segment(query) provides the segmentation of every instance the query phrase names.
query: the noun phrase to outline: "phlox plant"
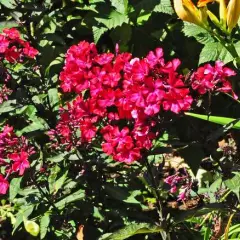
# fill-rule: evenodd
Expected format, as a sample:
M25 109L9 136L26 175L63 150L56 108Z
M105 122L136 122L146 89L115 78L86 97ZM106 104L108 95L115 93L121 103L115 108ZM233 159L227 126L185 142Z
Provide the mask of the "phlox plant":
M240 14L238 2L233 0L226 1L202 0L194 3L190 0L136 1L47 1L43 3L39 1L24 0L19 3L15 1L0 1L3 23L0 22L0 229L0 239L97 239L101 240L140 239L228 239L239 236L233 229L238 220L240 187L239 150L239 56L239 29L238 22ZM159 19L166 19L160 23Z

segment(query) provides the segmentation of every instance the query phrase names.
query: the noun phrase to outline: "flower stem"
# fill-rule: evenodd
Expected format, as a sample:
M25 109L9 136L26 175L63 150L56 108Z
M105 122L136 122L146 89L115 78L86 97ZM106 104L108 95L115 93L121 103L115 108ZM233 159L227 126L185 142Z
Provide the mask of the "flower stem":
M163 221L165 220L163 216L163 209L160 196L159 194L158 187L157 183L154 176L150 165L146 156L144 156L144 159L147 170L151 178L153 186L155 190L157 201L158 204L157 205L159 217L161 227L165 228L163 226L165 222ZM165 240L170 239L170 235L165 231L161 231L160 233L163 240Z
M240 68L240 57L232 41L229 37L227 39L222 37L217 31L216 29L213 30L209 28L205 28L206 32L207 30L211 36L220 43L223 47L227 49L228 53L229 52L236 62L237 67Z

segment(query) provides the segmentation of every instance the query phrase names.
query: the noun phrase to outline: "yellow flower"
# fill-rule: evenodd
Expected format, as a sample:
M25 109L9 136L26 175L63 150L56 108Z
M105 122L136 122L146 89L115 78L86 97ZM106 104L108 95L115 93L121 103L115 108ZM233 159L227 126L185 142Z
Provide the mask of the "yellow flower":
M221 24L223 29L226 29L226 25L228 28L228 32L231 32L234 27L236 26L240 16L240 0L199 0L197 6L200 7L206 6L208 3L213 2L218 2L220 6L219 5L219 10L220 24ZM216 17L209 11L208 12L208 13L208 14L211 20ZM214 22L216 22L216 19L214 19Z
M201 8L199 9L195 6L191 0L174 0L174 8L178 17L184 21L186 21L198 25L202 26L207 25L207 19L206 10L205 8Z
M228 30L230 33L235 26L236 26L240 16L240 0L230 0L227 7L227 22Z
M214 2L218 2L220 4L219 9L219 13L220 19L224 25L225 23L226 25L227 11L226 4L226 0L199 0L197 5L198 7L202 7L207 6L208 3ZM213 15L213 13L210 14ZM211 18L210 15L209 17Z

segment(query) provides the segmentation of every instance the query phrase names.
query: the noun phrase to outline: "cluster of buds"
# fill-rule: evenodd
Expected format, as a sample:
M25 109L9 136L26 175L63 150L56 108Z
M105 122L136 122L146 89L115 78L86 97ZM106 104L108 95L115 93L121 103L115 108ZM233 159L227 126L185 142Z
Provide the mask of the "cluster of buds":
M8 97L12 92L11 88L10 90L4 83L4 86L3 84L1 88L0 86L0 103L1 105L4 101L8 100Z
M6 194L9 187L8 179L10 175L16 173L20 176L24 174L25 170L30 167L29 158L34 152L33 147L29 146L27 139L24 137L17 137L14 132L12 127L6 125L0 134L0 164L1 168L0 179L0 194Z
M188 172L185 168L182 168L177 171L176 172L175 174L171 175L164 179L164 182L170 185L170 193L174 194L177 193L178 193L177 201L182 201L186 200L189 196L190 192L192 188L193 182L191 177Z
M231 33L232 29L237 25L240 15L240 1L238 0L199 0L197 6L193 4L192 0L174 0L174 7L176 12L180 19L184 21L190 22L205 28L209 25L207 20L208 16L212 22L218 27L225 32ZM207 4L211 3L213 2L218 2L219 6L219 18L215 15L207 8Z

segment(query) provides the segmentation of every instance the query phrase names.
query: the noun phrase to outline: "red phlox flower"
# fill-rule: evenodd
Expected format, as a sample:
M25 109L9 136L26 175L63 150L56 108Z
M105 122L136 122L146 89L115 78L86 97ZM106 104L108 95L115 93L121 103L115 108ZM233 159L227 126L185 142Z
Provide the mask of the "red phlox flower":
M188 96L189 90L187 89L181 89L178 91L174 90L173 92L172 90L166 93L163 102L163 109L166 110L170 110L175 113L177 114L181 112L182 111L186 111L190 109L193 100L192 98L189 94Z
M69 149L79 144L89 144L97 139L103 138L102 148L105 153L112 156L114 160L122 162L130 163L141 158L141 151L152 148L152 142L159 134L158 130L154 133L153 128L157 123L158 116L162 109L169 110L178 114L182 111L189 110L192 102L188 87L184 83L181 76L176 72L180 64L180 59L174 59L165 64L163 57L163 51L160 47L153 51L149 52L146 58L141 59L132 57L130 53L119 53L117 48L115 55L111 53L98 53L95 45L83 41L78 44L73 46L67 51L65 65L60 75L61 86L64 92L74 92L79 95L73 102L68 104L68 118L61 117L56 127L55 131L51 131L50 135L55 134L65 146L68 145ZM75 134L80 128L80 134ZM117 124L121 123L121 130ZM97 130L101 125L101 131Z
M30 46L29 42L25 42L23 50L23 52L26 56L30 58L34 58L39 52L39 51L31 46Z
M1 133L0 134L0 165L4 166L5 171L4 169L5 179L1 174L0 177L0 193L5 194L8 188L8 183L7 178L13 173L18 171L19 175L23 175L26 169L30 167L30 162L29 164L28 157L31 155L35 153L34 148L30 146L29 145L27 139L24 137L17 137L12 126L5 125Z
M97 55L94 59L94 61L100 65L104 65L109 63L113 60L114 56L114 54L110 53L105 53Z
M10 41L6 39L6 37L0 34L0 53L5 53L9 45Z
M197 71L192 74L191 79L191 85L192 89L198 91L198 93L202 95L209 91L224 92L226 93L231 92L234 98L237 98L236 94L232 91L232 87L230 82L228 80L229 77L236 75L236 73L231 69L227 67L224 67L224 63L220 61L216 61L215 66L211 66L210 64L206 64L203 66L198 68Z
M8 28L4 29L3 28L3 32L6 36L12 40L15 40L20 38L20 34L18 30L14 28L6 29Z
M2 53L4 58L9 62L12 63L22 62L23 61L23 57L25 56L29 58L34 58L38 53L38 51L30 45L30 43L20 38L20 34L19 31L14 28L9 29L5 28L7 29L3 29L3 34L0 34L0 53Z
M116 58L115 57L115 61L114 64L113 69L115 72L119 72L123 70L124 70L126 64L129 64L130 59L131 61L132 55L129 53L120 53L122 54L118 54Z
M140 148L136 147L135 147L133 138L129 135L130 133L129 128L125 127L120 131L118 127L116 126L112 126L108 125L101 130L101 132L105 141L107 141L102 144L103 151L108 154L113 156L114 159L121 162L130 163L140 158Z
M113 88L114 87L116 87L117 86L120 79L121 79L121 75L117 72L111 72L103 76L103 84Z
M15 172L19 171L19 175L23 175L25 171L25 169L30 167L30 165L28 159L28 153L26 152L21 151L20 154L16 153L9 154L8 158L14 161L14 162L12 166L12 170Z
M84 142L91 142L94 137L96 136L97 128L93 123L94 123L94 119L87 118L83 118L85 119L81 120L80 128L81 132L81 141Z
M21 53L19 49L15 46L11 46L13 47L7 49L5 53L5 59L11 63L15 63L19 61L20 59Z
M163 49L161 48L156 48L155 51L156 52L150 51L148 54L146 58L151 68L155 67L157 64L164 65L163 53Z
M9 186L9 182L0 174L0 194L6 194L8 190Z
M138 81L142 82L144 79L149 73L149 67L148 63L144 60L138 60L132 59L130 62L131 65L132 63L132 67L131 71L132 75L132 80L134 81Z

